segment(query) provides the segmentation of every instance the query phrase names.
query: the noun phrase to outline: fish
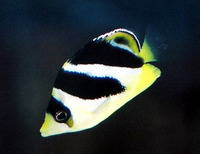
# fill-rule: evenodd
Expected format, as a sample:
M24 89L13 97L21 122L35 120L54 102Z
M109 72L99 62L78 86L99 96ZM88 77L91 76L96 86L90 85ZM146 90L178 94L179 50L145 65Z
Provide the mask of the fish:
M134 33L126 29L119 28L95 38L74 54L71 58L67 60L59 71L56 78L48 106L45 115L44 122L40 130L41 136L45 137L67 133L82 131L94 127L106 119L125 104L152 85L161 74L161 70L150 62L158 61L157 60L145 36L142 48L139 41Z

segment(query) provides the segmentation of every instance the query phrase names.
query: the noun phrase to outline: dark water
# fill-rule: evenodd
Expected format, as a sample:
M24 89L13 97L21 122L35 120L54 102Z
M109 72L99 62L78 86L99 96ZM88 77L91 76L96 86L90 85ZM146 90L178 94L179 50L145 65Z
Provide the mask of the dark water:
M0 153L76 153L94 154L99 153L134 153L138 154L149 153L166 153L181 154L200 153L200 102L199 98L200 84L200 47L199 43L200 35L200 6L198 0L189 1L185 0L169 1L171 0L155 1L138 0L132 1L128 0L108 1L104 0L100 1L95 0L91 1L42 1L38 0L30 1L0 0L0 7L0 115ZM68 134L46 138L40 136L39 129L43 121L45 110L47 106L53 84L58 70L67 59L87 42L101 34L119 27L126 28L133 31L142 43L146 30L149 25L154 28L159 35L158 39L163 39L168 47L164 51L164 47L160 48L161 59L159 66L162 71L162 77L158 79L154 85L134 99L101 124L94 128L83 132Z

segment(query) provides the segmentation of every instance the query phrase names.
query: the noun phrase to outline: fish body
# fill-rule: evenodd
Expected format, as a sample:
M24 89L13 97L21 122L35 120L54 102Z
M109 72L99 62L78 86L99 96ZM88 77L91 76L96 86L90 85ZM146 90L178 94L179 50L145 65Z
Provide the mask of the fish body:
M156 60L146 39L143 42L142 49L136 36L132 32L125 29L117 29L115 30L95 38L75 54L71 59L67 60L59 71L52 91L52 95L45 115L45 120L40 130L42 137L80 131L91 128L95 126L107 118L117 110L140 93L149 87L160 76L161 72L158 68L148 62L154 61Z

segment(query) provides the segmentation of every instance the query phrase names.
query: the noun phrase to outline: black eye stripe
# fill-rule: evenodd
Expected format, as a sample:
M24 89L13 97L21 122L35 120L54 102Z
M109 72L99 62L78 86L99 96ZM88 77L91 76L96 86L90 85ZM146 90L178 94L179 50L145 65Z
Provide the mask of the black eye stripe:
M50 113L51 113L51 115L56 119L54 120L58 121L56 118L56 116L58 116L57 114L62 111L63 112L65 112L67 116L65 120L67 121L71 116L71 112L70 112L69 108L68 108L62 104L63 103L59 101L52 96L51 97L51 98L49 102L49 104L47 108L47 112Z
M86 74L73 72L65 71L62 69L61 69L58 74L56 79L54 87L58 89L60 89L74 96L85 99L93 99L111 95L116 95L114 94L120 93L125 90L125 87L121 85L119 81L113 78L107 77L91 77L87 75Z

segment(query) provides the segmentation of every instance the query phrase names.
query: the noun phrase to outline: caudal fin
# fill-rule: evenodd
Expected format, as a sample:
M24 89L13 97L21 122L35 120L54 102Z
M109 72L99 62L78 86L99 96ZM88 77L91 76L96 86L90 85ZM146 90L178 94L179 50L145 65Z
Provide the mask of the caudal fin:
M164 58L164 54L163 51L165 51L167 47L166 40L165 41L163 33L158 30L159 28L154 27L150 26L148 26L144 40L142 47L142 48L139 55L143 58L144 62L150 62L157 61Z

